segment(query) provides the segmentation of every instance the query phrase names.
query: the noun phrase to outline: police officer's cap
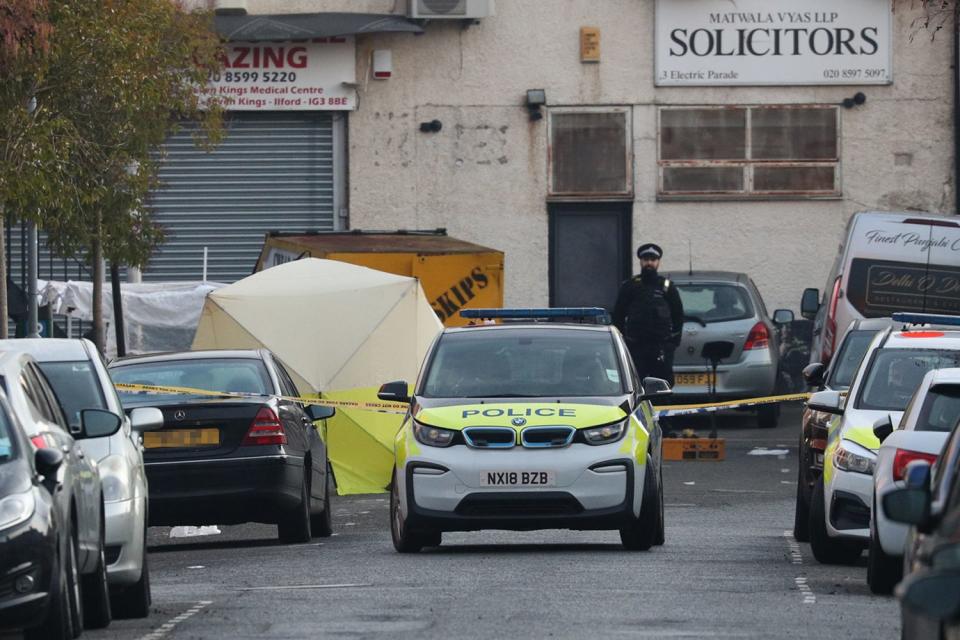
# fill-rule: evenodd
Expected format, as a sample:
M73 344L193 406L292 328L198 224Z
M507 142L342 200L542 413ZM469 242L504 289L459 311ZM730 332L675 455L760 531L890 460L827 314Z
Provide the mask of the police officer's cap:
M652 243L648 243L640 246L637 251L638 259L647 256L659 259L663 256L663 250L656 244Z

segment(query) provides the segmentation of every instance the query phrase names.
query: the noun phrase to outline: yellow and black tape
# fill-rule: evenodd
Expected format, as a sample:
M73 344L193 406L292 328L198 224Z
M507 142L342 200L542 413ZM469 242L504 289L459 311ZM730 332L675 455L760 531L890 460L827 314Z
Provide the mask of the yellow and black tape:
M333 400L321 398L219 391L213 391L187 387L117 383L116 389L126 392L153 394L177 394L212 397L227 397L243 399L274 397L304 404L342 409L351 409L403 415L408 411L408 405L400 403L379 401L371 402L348 400ZM703 414L714 412L775 403L805 400L811 397L809 393L791 394L711 403L680 405L669 405L655 406L654 409L660 417Z
M304 404L342 409L352 409L404 415L408 408L407 404L380 401L376 402L366 402L350 400L334 400L311 397L287 396L272 394L260 394L237 392L214 391L187 387L118 383L114 386L120 391L131 393L162 394L175 394L226 398L251 399L273 397Z

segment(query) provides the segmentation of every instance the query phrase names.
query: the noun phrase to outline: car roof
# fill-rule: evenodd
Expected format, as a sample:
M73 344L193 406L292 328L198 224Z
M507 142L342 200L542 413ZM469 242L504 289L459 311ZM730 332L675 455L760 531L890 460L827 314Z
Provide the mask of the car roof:
M716 282L743 283L749 280L747 274L736 272L713 270L676 271L666 272L660 274L678 284L682 284L698 282Z
M83 339L53 338L20 338L18 339L0 340L0 350L20 351L28 353L39 362L85 361L91 359L85 343L93 344Z
M509 329L538 330L553 330L557 329L610 332L611 325L552 322L508 322L500 324L463 326L464 327L452 327L444 329L443 334L471 333Z
M847 331L867 331L871 330L878 331L897 325L889 316L884 318L866 318L854 320L849 327Z
M885 348L939 349L960 350L960 331L950 331L939 329L920 328L907 331L891 331L880 347Z
M159 362L200 359L246 359L253 358L264 359L265 349L225 349L223 350L207 350L157 353L131 356L117 359L110 363L110 367Z
M960 384L960 368L945 368L943 369L936 369L927 374L931 376L930 387L942 384Z

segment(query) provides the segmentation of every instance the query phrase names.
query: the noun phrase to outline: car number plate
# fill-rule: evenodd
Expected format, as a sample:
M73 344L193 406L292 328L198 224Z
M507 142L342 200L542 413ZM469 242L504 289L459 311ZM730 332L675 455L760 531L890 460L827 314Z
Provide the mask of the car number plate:
M486 486L527 487L554 486L556 481L555 472L551 471L481 471L480 482L481 486Z
M706 386L711 384L715 384L715 377L710 373L678 373L674 376L676 385L693 386Z
M145 449L174 448L189 448L218 446L220 442L220 431L216 428L202 428L198 429L179 429L147 432L143 434L143 444Z

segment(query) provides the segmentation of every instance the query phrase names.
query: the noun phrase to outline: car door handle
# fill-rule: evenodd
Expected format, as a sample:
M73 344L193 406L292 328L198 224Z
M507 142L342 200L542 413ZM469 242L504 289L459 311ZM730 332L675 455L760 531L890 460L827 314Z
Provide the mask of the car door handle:
M84 458L85 456L85 454L82 449L78 449L77 452L77 456L80 458Z

